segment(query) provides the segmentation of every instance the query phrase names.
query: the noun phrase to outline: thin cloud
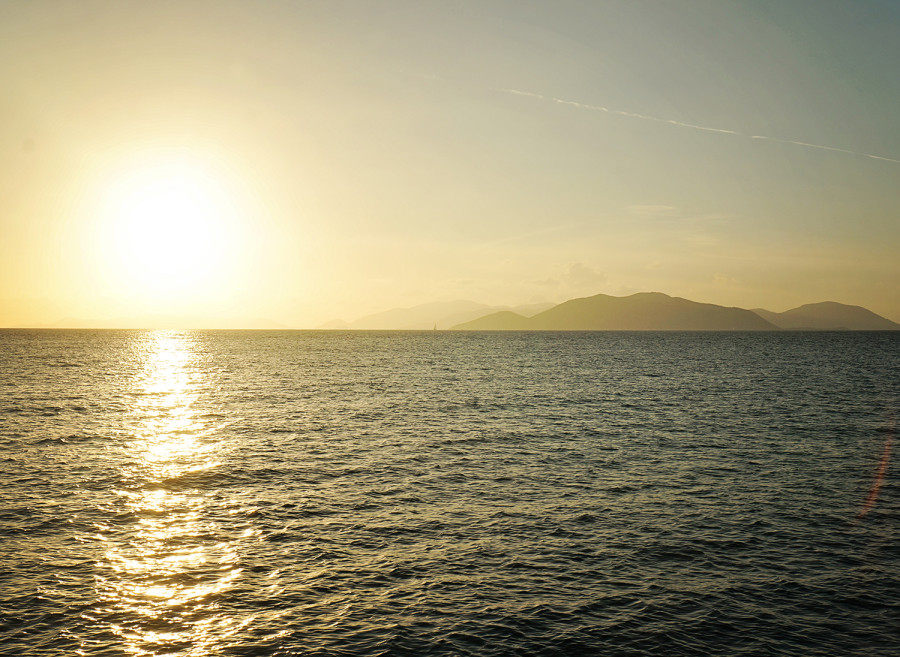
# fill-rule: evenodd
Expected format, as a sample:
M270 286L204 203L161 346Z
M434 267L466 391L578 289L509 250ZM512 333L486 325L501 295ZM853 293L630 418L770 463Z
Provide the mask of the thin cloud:
M873 159L895 163L900 163L900 160L878 155L863 153L845 149L823 145L815 144L793 140L785 140L763 136L755 135L750 138L771 141L781 143L791 144L810 148L867 157Z
M500 91L505 93L522 96L534 98L538 99L542 99L546 98L542 95L510 88L500 89Z
M561 273L557 276L531 282L542 287L556 288L563 287L573 291L582 290L594 290L599 285L605 283L608 279L606 274L580 262L573 262Z
M841 153L883 161L900 165L900 159L866 153L824 145L760 135L749 135L733 130L723 128L693 124L679 121L608 108L604 106L588 104L554 97L548 97L532 92L508 88L498 90L505 93L542 100L548 100L554 103L574 107L579 109L602 112L608 114L672 125L678 127L701 131L747 137L751 139L761 140Z
M569 101L557 98L551 98L552 101L558 104L573 106L577 108L584 109L606 112L607 113L615 113L617 112L612 112L607 108L603 106L599 106L580 103L573 101Z
M727 134L738 135L741 134L732 130L702 126L673 120L668 120L664 122L674 125L705 131Z

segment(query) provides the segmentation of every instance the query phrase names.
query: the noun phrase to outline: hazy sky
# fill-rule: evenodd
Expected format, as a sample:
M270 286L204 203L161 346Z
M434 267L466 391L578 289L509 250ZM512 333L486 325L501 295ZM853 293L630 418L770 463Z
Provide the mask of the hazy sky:
M822 300L859 304L900 322L900 2L884 0L700 0L276 2L4 2L0 11L0 326L48 324L68 317L100 325L144 325L169 318L192 325L229 326L264 318L297 328L426 301L468 299L496 305L561 300L577 296L659 291L700 301L777 310Z

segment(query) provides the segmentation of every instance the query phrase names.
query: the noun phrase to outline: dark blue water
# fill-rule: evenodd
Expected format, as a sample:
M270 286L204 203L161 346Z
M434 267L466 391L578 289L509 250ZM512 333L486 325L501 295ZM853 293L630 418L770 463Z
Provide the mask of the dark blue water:
M900 655L900 497L891 454L900 399L900 333L443 333L1 331L0 347L0 654L13 655Z

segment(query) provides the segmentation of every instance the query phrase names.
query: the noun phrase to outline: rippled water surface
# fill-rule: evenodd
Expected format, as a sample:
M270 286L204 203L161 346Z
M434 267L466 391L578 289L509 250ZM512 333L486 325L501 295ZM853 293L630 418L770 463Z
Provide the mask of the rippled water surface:
M900 398L900 333L455 333L0 331L0 653L7 655L900 655L900 496L891 453Z

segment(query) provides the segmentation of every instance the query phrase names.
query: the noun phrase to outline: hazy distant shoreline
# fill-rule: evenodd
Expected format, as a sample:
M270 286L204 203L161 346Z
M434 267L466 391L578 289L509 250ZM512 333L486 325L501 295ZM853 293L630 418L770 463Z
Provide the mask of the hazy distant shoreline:
M469 331L868 331L900 331L900 325L863 307L832 302L807 304L779 313L760 308L748 309L697 302L656 292L645 292L622 297L601 294L569 300L559 304L537 303L520 306L490 306L469 301L436 302L405 308L397 308L365 316L352 322L335 320L313 327L288 327L263 319L229 322L229 326L204 327L189 318L159 318L143 326L128 326L128 319L113 320L94 325L85 320L69 319L50 325L16 326L7 329L82 330L106 329L165 330L332 331L419 331L440 330Z
M817 330L900 330L900 325L861 307L831 302L808 304L780 313L759 309L745 309L698 302L649 291L619 298L602 294L569 300L559 304L535 304L517 307L492 307L468 301L425 304L408 308L395 309L367 316L350 323L337 320L318 327L322 329L415 330L442 329L472 331L514 331L631 330L650 331Z

